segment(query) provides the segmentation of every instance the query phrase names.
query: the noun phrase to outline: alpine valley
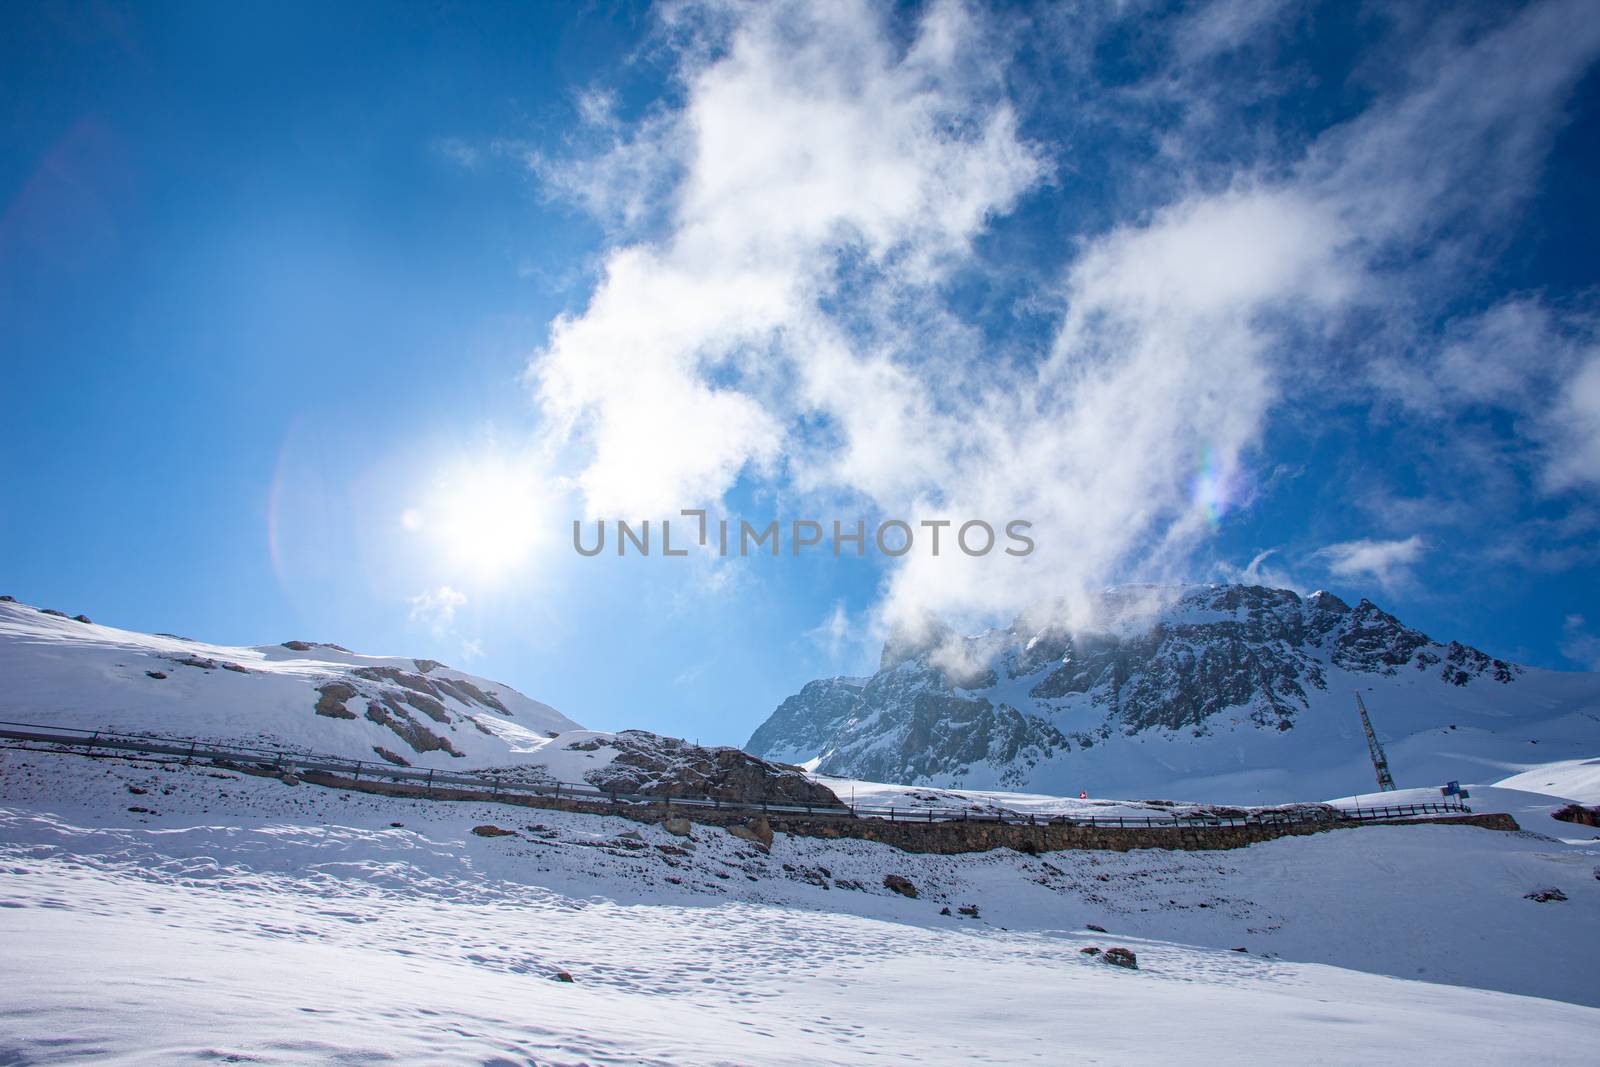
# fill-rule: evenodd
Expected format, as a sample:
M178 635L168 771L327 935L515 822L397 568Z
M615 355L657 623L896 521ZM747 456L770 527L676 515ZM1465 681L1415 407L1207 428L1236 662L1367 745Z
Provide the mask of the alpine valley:
M750 738L746 750L772 760L802 764L822 775L916 785L1269 803L1372 789L1373 771L1354 698L1363 695L1400 787L1489 779L1530 764L1591 755L1600 745L1600 673L1550 671L1516 665L1455 641L1439 642L1363 599L1353 607L1336 596L1244 585L1126 587L1107 589L1075 617L1093 620L1077 627L1029 620L1060 618L1058 607L1029 611L1008 627L962 637L940 623L890 635L875 675L814 680L781 704Z

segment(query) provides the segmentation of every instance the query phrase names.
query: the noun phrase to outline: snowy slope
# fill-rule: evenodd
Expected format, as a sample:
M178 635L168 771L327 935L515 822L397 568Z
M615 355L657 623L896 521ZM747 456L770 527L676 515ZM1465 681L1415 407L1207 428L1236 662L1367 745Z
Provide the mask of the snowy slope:
M875 676L815 681L780 706L746 744L750 751L849 778L933 786L1241 803L1274 803L1355 792L1373 785L1373 773L1353 699L1358 691L1365 699L1399 785L1430 786L1449 780L1495 780L1531 764L1593 757L1600 749L1600 674L1521 668L1454 642L1438 643L1363 600L1353 608L1325 592L1302 598L1290 591L1240 586L1204 586L1171 590L1111 589L1097 606L1094 626L1072 631L1024 622L967 638L936 628L914 638L891 638Z
M1599 1035L1599 850L1538 837L1451 826L1344 830L1224 852L909 855L872 842L777 837L768 853L717 828L695 826L689 838L618 818L333 792L195 767L0 750L0 1041L0 1062L46 1062L95 1054L98 1063L365 1062L600 1064L1219 1062L1589 1063ZM1139 953L1139 971L1112 969L1078 950L1117 944ZM910 877L922 894L909 900L882 887L886 873ZM1553 884L1570 899L1537 904L1523 895ZM486 822L516 831L488 839L468 832Z
M295 641L260 647L227 647L171 636L143 634L95 624L10 601L0 603L0 719L68 727L283 745L307 751L373 761L380 749L416 767L488 766L519 762L545 745L553 734L579 729L577 724L551 707L504 686L427 660L359 655L333 645Z
M1600 759L1580 759L1535 765L1499 781L1496 785L1510 789L1527 790L1558 796L1586 805L1600 805Z
M426 660L359 655L333 645L297 641L251 648L218 646L181 638L121 630L3 600L0 609L0 720L82 729L280 746L306 752L414 766L453 769L510 768L523 778L595 785L621 792L671 792L833 803L832 794L793 769L777 767L734 748L706 748L643 731L589 732L556 710L509 687Z

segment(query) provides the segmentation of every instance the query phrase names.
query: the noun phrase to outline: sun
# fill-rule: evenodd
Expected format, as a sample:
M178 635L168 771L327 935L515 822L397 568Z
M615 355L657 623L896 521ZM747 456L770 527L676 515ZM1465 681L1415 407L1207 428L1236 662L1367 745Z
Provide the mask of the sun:
M505 578L526 568L547 539L550 516L548 483L529 467L495 455L457 464L442 473L425 504L407 508L401 513L401 527L424 538L445 566L458 574L484 579Z

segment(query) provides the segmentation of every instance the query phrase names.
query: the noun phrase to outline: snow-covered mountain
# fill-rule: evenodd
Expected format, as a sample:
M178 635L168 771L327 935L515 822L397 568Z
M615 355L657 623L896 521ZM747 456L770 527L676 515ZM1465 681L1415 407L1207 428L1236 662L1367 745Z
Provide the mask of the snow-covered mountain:
M637 729L615 733L586 730L559 711L504 685L425 659L360 655L334 644L299 641L256 647L221 646L170 635L151 635L95 624L85 617L30 606L0 597L0 719L81 729L285 747L297 751L442 769L514 768L525 778L587 783L621 792L664 792L834 802L833 794L792 768L778 767L733 748L705 748Z
M1173 588L1125 587L1106 591L1092 607L1093 626L1072 629L1024 622L965 638L935 624L914 637L892 636L872 677L816 680L782 703L748 741L746 750L766 758L806 764L821 773L882 782L1125 796L1168 796L1234 802L1277 802L1371 789L1373 774L1353 697L1362 693L1401 786L1498 777L1554 759L1591 757L1600 746L1600 674L1522 668L1456 642L1439 643L1363 599L1353 608L1335 596L1238 585Z

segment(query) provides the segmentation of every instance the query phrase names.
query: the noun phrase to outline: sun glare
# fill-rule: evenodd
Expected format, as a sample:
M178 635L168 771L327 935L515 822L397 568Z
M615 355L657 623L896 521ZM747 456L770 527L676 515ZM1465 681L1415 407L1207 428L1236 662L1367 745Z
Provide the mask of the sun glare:
M550 522L543 483L528 469L495 457L459 466L442 477L426 507L406 509L402 514L402 526L425 537L441 555L441 561L458 572L483 579L505 577L527 565L546 532L541 524Z

